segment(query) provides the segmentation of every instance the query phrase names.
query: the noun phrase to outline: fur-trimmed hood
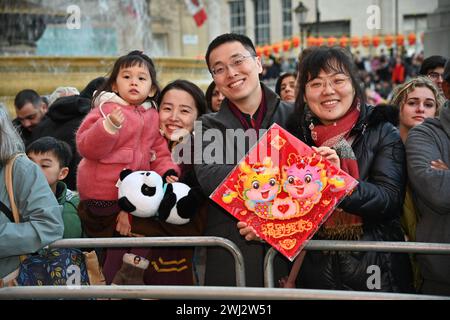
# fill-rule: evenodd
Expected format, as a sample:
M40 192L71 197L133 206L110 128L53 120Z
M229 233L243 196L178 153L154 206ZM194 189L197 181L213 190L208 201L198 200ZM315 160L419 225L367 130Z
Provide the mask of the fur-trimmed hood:
M114 92L102 91L96 98L94 102L94 106L99 108L101 110L102 107L104 103L108 102L112 102L123 106L126 106L131 105ZM143 107L146 110L153 108L157 109L157 107L153 100L148 100L146 101L139 106Z

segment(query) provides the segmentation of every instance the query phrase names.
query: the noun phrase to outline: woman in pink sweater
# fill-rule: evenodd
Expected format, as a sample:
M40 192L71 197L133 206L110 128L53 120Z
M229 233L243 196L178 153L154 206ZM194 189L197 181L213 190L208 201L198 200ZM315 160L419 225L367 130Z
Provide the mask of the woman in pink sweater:
M176 181L180 169L173 162L166 142L159 132L159 117L154 100L160 92L156 80L156 71L152 60L140 51L134 51L117 59L109 78L103 87L93 96L93 108L83 121L76 135L76 140L78 151L83 158L78 167L77 176L77 187L80 197L79 215L82 221L85 233L90 237L112 237L115 231L125 236L130 235L131 227L131 217L126 211L121 211L118 205L118 191L116 185L120 173L123 169L140 170L154 170L168 182Z

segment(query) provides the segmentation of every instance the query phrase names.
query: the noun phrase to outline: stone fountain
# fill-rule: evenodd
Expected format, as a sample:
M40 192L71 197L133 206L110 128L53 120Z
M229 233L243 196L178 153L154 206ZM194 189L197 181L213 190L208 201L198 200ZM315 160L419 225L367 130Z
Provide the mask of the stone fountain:
M0 0L0 103L5 103L13 117L15 115L13 101L18 91L28 88L34 89L42 95L50 94L58 86L73 86L81 90L90 80L99 76L105 76L118 56L135 49L142 50L153 57L157 68L158 80L162 86L172 80L180 78L189 79L205 90L211 80L209 73L203 60L180 58L154 57L162 51L154 47L151 30L149 6L150 0L120 0L116 1L94 0L32 0L27 1Z

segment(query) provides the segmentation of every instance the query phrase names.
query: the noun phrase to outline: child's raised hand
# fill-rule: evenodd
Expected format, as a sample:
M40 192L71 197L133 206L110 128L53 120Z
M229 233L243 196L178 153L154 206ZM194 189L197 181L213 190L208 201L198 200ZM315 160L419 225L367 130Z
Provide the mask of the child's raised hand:
M116 231L120 233L120 235L125 236L130 236L131 230L131 226L129 218L129 213L125 211L121 210L118 215L117 218Z
M165 180L167 183L171 183L176 182L178 181L178 177L176 171L173 169L169 169L164 173L162 177L163 181Z
M178 177L176 176L170 175L172 176L167 176L166 178L166 182L169 183L173 183L178 181Z
M113 125L117 127L120 127L124 121L125 118L123 113L120 107L116 107L108 116Z

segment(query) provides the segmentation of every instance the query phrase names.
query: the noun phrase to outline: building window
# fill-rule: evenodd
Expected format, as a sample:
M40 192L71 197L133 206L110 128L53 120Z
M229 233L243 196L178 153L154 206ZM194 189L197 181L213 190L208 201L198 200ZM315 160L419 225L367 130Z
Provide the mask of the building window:
M340 37L344 35L350 36L350 20L338 20L336 21L330 21L320 22L319 27L320 32L320 36L325 37L331 37L329 36ZM313 35L315 36L316 27L316 23L306 23L302 25L302 30L305 32L306 36Z
M254 0L255 14L255 41L257 45L270 44L270 11L269 0Z
M283 38L286 39L292 37L293 30L292 25L292 0L282 0L282 6L283 26Z
M427 29L427 15L425 14L418 14L416 15L405 15L403 18L403 30L404 34L414 33L417 35L426 31Z
M245 0L241 0L237 1L229 1L230 7L231 31L232 33L245 34Z

